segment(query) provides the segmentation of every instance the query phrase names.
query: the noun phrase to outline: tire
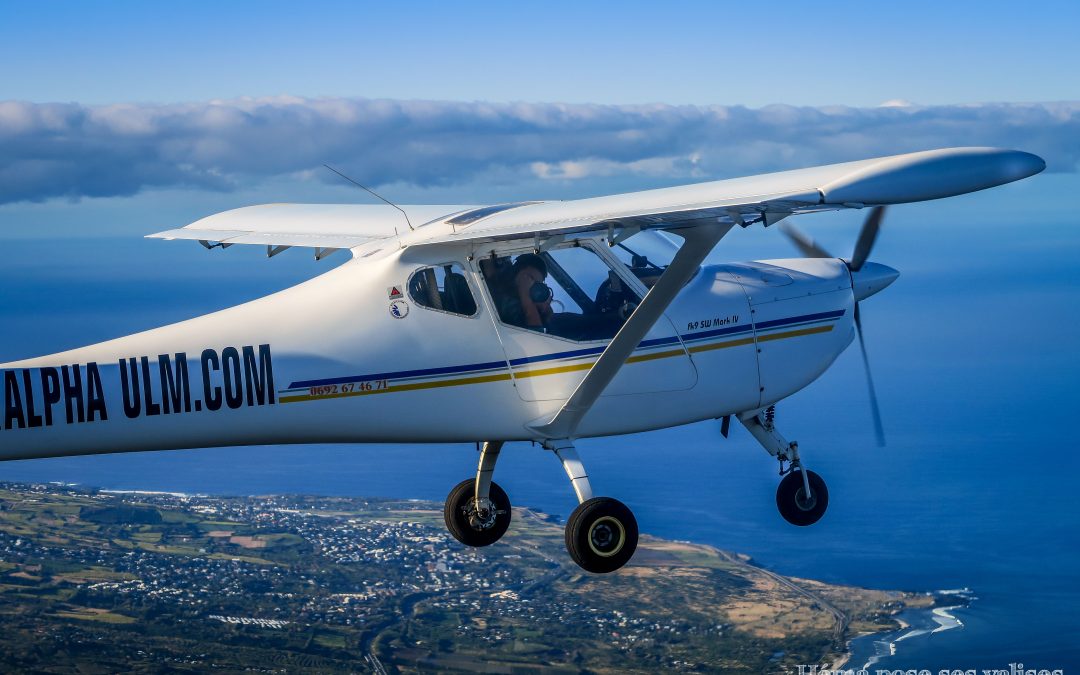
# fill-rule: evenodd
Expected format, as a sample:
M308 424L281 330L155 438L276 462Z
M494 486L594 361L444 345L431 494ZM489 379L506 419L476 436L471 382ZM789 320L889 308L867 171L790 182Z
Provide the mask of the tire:
M629 508L614 498L598 497L589 500L579 505L570 516L565 529L566 546L574 562L587 571L595 573L610 573L624 566L634 554L638 541L638 527L635 518Z
M777 506L782 517L788 522L797 526L809 526L819 521L827 509L829 499L828 490L824 481L819 475L812 471L807 470L807 479L810 486L811 498L808 504L805 499L803 479L800 469L790 472L783 478L778 487L776 497Z
M489 491L489 498L494 512L481 524L475 508L475 479L468 479L458 484L449 494L444 505L444 518L446 526L453 537L463 544L473 547L489 546L499 540L508 529L511 519L511 504L506 494L496 483L492 482Z

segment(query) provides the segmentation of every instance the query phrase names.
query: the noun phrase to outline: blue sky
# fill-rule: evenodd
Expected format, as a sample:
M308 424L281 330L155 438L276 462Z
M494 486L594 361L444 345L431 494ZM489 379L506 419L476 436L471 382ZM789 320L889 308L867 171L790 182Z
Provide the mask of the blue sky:
M145 3L5 2L0 3L0 99L94 103L195 101L244 95L357 96L376 98L601 103L872 105L898 98L924 104L1076 100L1080 47L1074 37L1080 10L1075 2L912 2L896 3L576 2L502 3L228 2Z

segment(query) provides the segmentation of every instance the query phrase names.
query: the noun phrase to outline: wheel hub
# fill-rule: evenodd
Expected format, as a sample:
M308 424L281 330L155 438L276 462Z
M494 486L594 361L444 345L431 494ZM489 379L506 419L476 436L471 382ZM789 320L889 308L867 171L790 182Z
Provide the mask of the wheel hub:
M815 508L817 501L816 495L811 492L809 498L807 498L805 489L801 487L797 491L795 497L795 502L798 508L804 511L809 511Z
M495 525L496 519L498 512L489 499L481 499L478 507L476 500L472 500L466 505L463 508L467 521L472 528L478 530L484 530L489 529Z
M590 529L588 538L590 549L599 556L607 557L617 554L625 544L626 538L625 527L616 519L608 515L597 520Z

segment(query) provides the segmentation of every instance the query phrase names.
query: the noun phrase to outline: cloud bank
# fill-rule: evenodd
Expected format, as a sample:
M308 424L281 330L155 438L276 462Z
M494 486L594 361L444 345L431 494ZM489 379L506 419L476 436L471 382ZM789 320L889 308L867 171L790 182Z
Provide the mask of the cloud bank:
M402 181L422 187L462 185L492 172L536 180L573 181L620 175L646 175L689 182L949 146L992 145L1032 151L1046 158L1049 171L1070 172L1080 170L1080 103L990 104L920 107L897 101L877 108L768 106L757 110L738 106L619 105L455 102L276 97L183 104L85 106L80 104L0 102L0 203L68 198L122 196L153 188L189 187L226 191L275 177L297 175L339 181L328 172L311 173L327 162L372 186Z

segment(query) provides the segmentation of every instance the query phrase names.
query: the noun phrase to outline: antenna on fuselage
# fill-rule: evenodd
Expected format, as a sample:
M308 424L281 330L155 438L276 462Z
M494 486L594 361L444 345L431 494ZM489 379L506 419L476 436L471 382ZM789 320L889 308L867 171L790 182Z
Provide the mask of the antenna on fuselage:
M411 231L415 229L411 224L411 222L406 212L401 207L386 199L371 189L363 185L327 164L324 163L323 166L358 187L362 189L401 212L405 218L408 226ZM395 234L397 234L396 226L395 228Z

